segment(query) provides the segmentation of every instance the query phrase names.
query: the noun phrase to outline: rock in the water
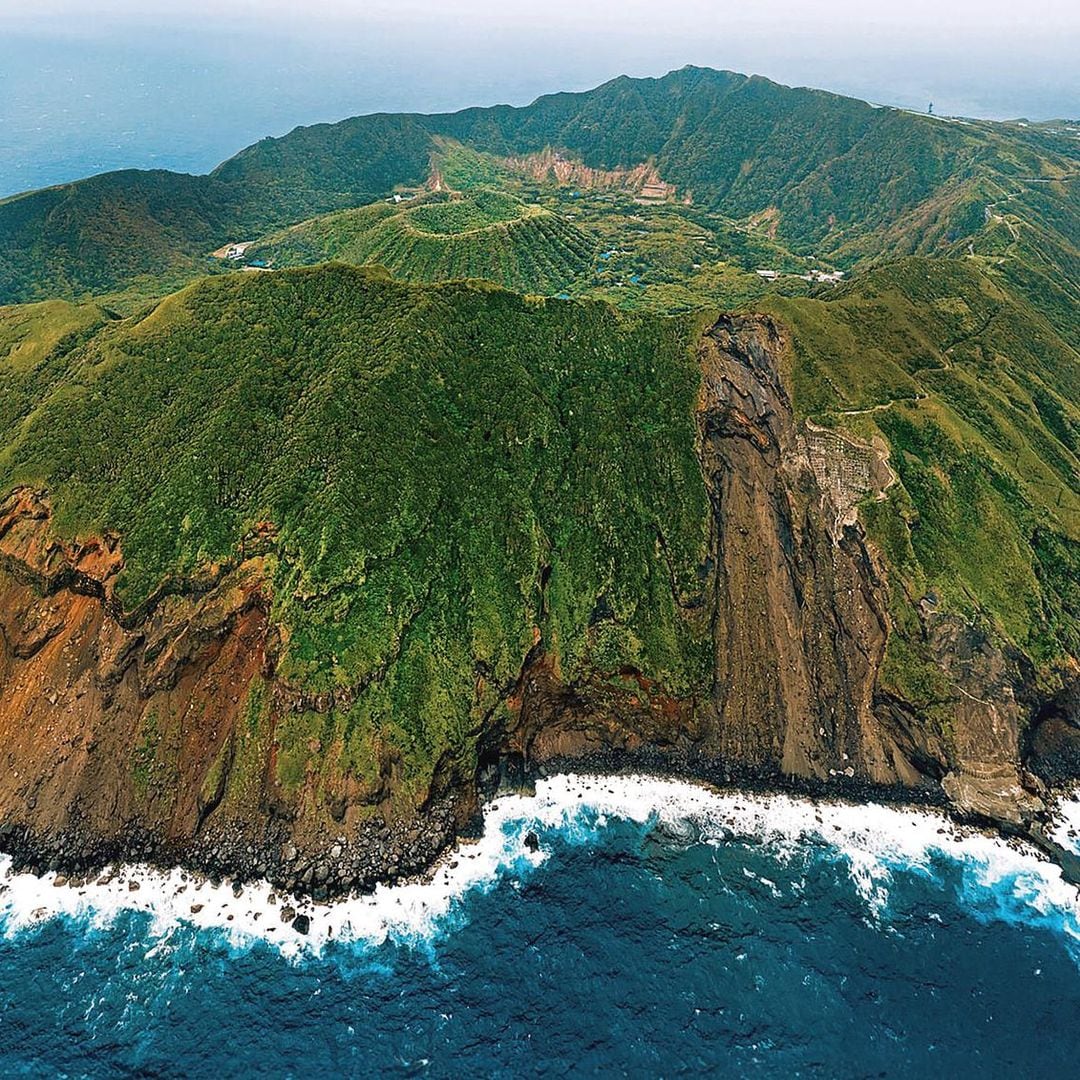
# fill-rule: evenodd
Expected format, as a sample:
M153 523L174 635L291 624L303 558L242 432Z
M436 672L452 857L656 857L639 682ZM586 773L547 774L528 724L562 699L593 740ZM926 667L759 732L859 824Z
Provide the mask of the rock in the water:
M292 921L292 926L297 932L305 935L309 933L310 927L310 919L307 915L301 914L295 917Z
M540 846L540 842L536 833L531 831L526 834L524 840L524 844L527 849L532 852L538 851Z

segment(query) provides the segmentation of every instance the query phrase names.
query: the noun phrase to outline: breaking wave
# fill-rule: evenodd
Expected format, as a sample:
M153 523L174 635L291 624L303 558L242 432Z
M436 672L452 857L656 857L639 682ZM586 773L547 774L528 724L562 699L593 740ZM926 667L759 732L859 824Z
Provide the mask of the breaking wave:
M919 875L932 887L952 889L962 906L977 919L1046 927L1061 935L1072 956L1080 961L1080 905L1076 889L1063 881L1059 869L1029 846L955 825L940 812L915 808L814 801L775 794L719 792L691 783L645 776L560 775L537 782L535 795L504 794L485 807L481 839L462 844L440 862L428 879L377 887L373 893L324 904L294 901L261 882L236 888L178 870L165 873L139 865L113 867L91 882L70 885L55 875L13 874L8 858L0 856L0 933L7 937L28 933L49 920L63 918L95 930L110 926L123 913L145 913L148 937L165 939L180 925L218 933L234 950L265 942L288 957L321 952L332 946L362 949L390 943L428 949L469 918L469 898L506 881L515 886L530 879L547 860L553 844L601 845L612 822L631 826L669 846L752 845L782 864L814 858L844 867L868 920L888 925L892 887L898 875ZM1074 846L1080 829L1080 798L1060 803L1055 834L1060 842ZM286 905L310 917L309 932L300 933L281 914ZM776 890L769 878L744 868L745 877ZM540 840L537 851L525 843L531 832Z

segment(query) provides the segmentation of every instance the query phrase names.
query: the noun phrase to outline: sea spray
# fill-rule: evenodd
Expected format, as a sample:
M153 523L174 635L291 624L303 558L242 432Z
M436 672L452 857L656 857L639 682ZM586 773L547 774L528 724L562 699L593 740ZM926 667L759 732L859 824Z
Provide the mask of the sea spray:
M1050 831L1050 838L1069 851L1080 854L1080 791L1059 799L1052 809L1053 826Z
M935 880L943 860L960 868L962 900L976 917L1049 926L1063 934L1074 950L1080 941L1080 906L1075 889L1064 882L1057 867L1029 847L956 825L940 812L918 808L814 801L786 796L715 791L693 783L645 776L560 775L537 782L535 795L504 794L485 807L482 837L447 854L426 879L376 887L373 893L320 905L283 896L266 883L217 883L180 869L164 872L137 865L114 867L91 880L75 884L58 883L56 874L12 873L9 860L0 855L0 930L9 937L60 916L92 928L107 927L123 912L147 913L149 937L164 940L179 923L220 933L237 949L264 941L289 956L320 952L333 942L369 948L386 943L429 946L467 919L467 897L504 881L528 878L544 861L555 838L572 845L600 844L610 821L630 822L655 833L667 844L766 844L774 858L787 861L809 850L844 865L870 919L887 920L890 885L896 872L917 873ZM1080 799L1062 802L1058 831L1065 836L1080 820ZM306 933L281 914L287 907L311 920ZM541 838L538 849L525 842L531 832Z

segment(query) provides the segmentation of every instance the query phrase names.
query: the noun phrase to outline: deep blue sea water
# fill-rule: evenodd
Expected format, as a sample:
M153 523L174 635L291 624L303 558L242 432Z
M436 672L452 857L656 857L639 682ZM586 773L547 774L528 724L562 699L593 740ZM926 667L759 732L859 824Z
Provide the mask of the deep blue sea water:
M677 785L597 781L593 788L571 781L537 800L505 799L473 857L481 865L469 887L418 886L436 897L426 915L414 905L390 930L372 920L346 941L314 937L300 952L237 931L121 908L27 917L25 880L0 893L0 1074L35 1076L617 1075L1075 1077L1080 1046L1080 977L1076 898L1048 865L983 837L957 838L936 818L901 810L838 808L682 792ZM537 829L543 850L530 857L520 841L529 828ZM40 885L37 896L48 907L69 890ZM383 920L394 904L392 889L377 904ZM329 918L316 908L313 932Z

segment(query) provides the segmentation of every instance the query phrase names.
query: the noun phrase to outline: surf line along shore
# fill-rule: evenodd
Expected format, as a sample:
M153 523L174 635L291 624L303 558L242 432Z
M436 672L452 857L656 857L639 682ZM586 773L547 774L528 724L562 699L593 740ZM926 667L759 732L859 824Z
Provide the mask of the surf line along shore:
M601 844L608 823L619 819L659 829L666 842L721 845L747 843L773 845L781 855L808 844L829 849L845 863L870 916L884 915L892 876L903 869L925 867L936 857L954 861L979 889L1002 889L1004 909L1021 919L1028 904L1051 904L1067 927L1080 938L1080 899L1061 871L1028 844L954 822L939 809L923 806L814 800L794 795L718 790L693 782L650 775L559 774L537 781L535 794L503 793L484 806L480 835L447 852L426 876L376 888L370 893L324 903L287 898L265 881L244 884L215 880L180 869L164 871L145 865L118 865L99 875L75 881L53 871L41 876L13 869L10 858L0 856L0 933L15 934L53 918L81 919L91 926L107 926L126 912L149 916L149 936L161 937L181 926L223 934L236 946L265 941L285 954L322 950L336 942L359 948L427 943L453 931L467 916L464 902L471 893L534 874L546 861L556 839L573 844ZM1071 843L1080 829L1080 799L1059 802L1053 843Z
M128 865L152 867L162 873L178 872L216 884L226 879L239 886L264 884L276 897L291 896L293 908L306 902L323 903L373 891L396 882L430 879L453 853L481 836L487 816L478 809L469 827L455 832L449 823L454 811L447 808L440 827L420 837L409 861L401 858L408 839L390 833L377 878L350 886L348 870L337 867L350 859L350 840L342 835L318 859L302 860L284 833L279 841L251 851L240 843L231 849L188 847L176 854L158 846L153 837L138 836L98 851L93 859L69 859L63 837L57 844L9 827L0 832L0 854L8 855L12 869L39 875L58 875L80 884L97 878L106 868ZM1013 826L957 814L940 793L876 785L849 778L833 778L828 782L763 775L744 768L702 766L701 762L679 762L644 750L631 754L603 751L571 759L555 759L533 768L514 758L504 758L483 778L482 795L487 800L513 793L531 794L546 779L563 773L585 777L633 778L643 784L668 781L688 783L724 795L754 797L785 796L809 800L819 805L884 805L932 808L955 826L980 829L988 834L1033 847L1057 865L1064 880L1080 888L1080 856L1061 844L1048 824ZM378 847L379 836L361 837L366 854Z

